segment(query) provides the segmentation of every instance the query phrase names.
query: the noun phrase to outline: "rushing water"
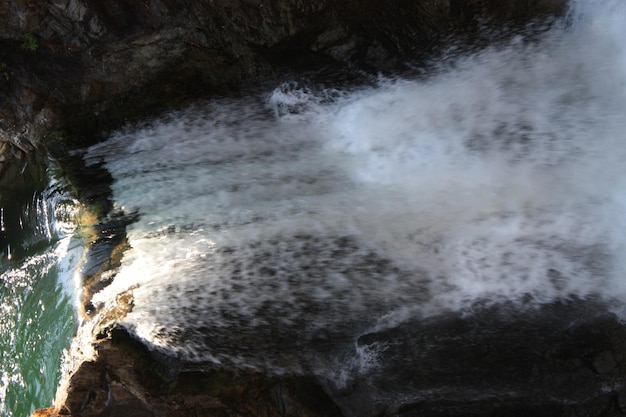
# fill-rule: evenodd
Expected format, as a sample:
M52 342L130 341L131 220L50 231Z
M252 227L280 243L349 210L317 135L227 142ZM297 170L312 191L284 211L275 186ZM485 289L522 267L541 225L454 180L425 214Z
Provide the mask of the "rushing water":
M61 182L52 179L44 191L34 191L23 201L11 194L12 201L6 200L11 193L0 193L2 216L0 223L2 231L4 255L0 265L0 415L4 417L26 417L35 409L49 406L55 394L60 376L62 356L76 330L75 293L74 272L82 255L82 241L74 235L77 205L68 195Z
M87 152L87 163L103 163L114 177L113 196L120 209L140 216L129 229L130 249L113 284L95 296L95 305L111 304L120 292L133 291L134 309L121 323L153 347L179 357L189 368L220 364L275 373L315 374L343 386L371 371L382 373L387 365L379 360L385 341L361 345L358 337L392 328L414 319L433 317L449 312L471 312L472 306L504 303L530 310L561 299L599 299L619 312L625 296L626 170L626 5L621 1L577 1L565 24L553 26L537 43L518 37L507 44L448 60L428 76L380 79L374 87L331 88L289 80L269 91L238 98L215 99L120 132Z

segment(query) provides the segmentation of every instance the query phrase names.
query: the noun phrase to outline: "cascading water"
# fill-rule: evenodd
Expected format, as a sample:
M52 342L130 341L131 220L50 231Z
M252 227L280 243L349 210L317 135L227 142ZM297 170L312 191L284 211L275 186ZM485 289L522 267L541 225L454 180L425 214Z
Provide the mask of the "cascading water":
M131 291L134 307L121 324L154 348L180 358L187 367L206 368L216 364L275 373L305 373L333 381L339 389L369 375L382 375L399 367L381 360L390 345L383 340L361 343L367 336L450 313L470 315L474 306L506 305L531 311L559 300L596 299L618 312L626 294L624 246L625 217L626 105L626 5L619 1L576 2L566 24L556 25L536 43L517 38L508 44L451 60L427 77L380 80L375 87L341 89L289 82L268 93L233 99L216 99L115 134L86 153L87 163L104 163L114 178L113 197L122 210L139 214L139 220L128 228L131 248L112 284L93 298L96 307L114 303L116 294Z
M34 410L48 405L54 397L61 374L60 369L64 350L68 348L76 329L76 303L74 274L83 253L83 241L74 234L77 220L77 202L70 197L62 181L51 179L44 191L34 191L23 202L16 199L7 200L8 193L0 193L2 221L3 248L5 252L0 265L0 365L0 415L4 417L17 417L28 416ZM51 169L50 178L54 176Z

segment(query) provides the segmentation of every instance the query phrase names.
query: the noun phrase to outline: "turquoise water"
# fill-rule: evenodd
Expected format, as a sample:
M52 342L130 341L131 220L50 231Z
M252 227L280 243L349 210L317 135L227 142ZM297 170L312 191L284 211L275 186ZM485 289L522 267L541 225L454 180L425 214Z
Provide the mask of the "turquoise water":
M74 274L83 252L82 240L74 234L75 230L76 203L64 192L62 184L52 181L43 192L34 192L22 207L21 215L16 218L3 217L1 225L5 240L4 255L0 264L0 417L17 417L28 416L35 409L49 406L53 400L60 377L62 356L75 332L77 322L74 289ZM4 201L3 207L7 207L16 201Z

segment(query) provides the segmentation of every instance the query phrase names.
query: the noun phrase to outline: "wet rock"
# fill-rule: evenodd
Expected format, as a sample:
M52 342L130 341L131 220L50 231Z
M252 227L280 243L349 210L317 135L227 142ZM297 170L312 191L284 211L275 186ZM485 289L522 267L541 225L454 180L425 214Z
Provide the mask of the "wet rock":
M162 371L165 361L158 359L142 345L130 337L122 328L112 330L110 337L98 341L95 346L96 356L91 360L82 362L70 377L64 390L66 395L61 399L57 407L37 411L32 415L37 417L69 415L76 417L117 416L224 416L236 415L255 416L270 416L333 417L342 415L339 410L320 387L311 378L297 377L273 378L254 373L235 373L227 371L181 372L174 378L164 378Z
M148 115L184 100L235 90L245 84L290 70L310 70L329 67L368 69L374 72L396 68L406 61L422 60L453 34L461 42L474 42L484 36L478 32L477 22L491 21L495 24L507 23L507 33L512 32L510 22L526 22L531 18L562 13L567 0L513 1L506 2L466 0L418 2L412 1L375 1L223 0L207 1L157 0L146 2L115 0L103 4L86 0L55 0L44 4L33 0L9 0L0 5L0 39L0 143L10 142L22 150L32 150L44 142L58 148L59 137L50 137L51 132L66 129L65 146L83 146L97 139L103 132L139 115Z
M388 330L362 336L358 342L361 347L382 346L378 359L381 363L396 365L382 375L373 370L358 385L334 394L339 404L358 404L355 415L373 416L372 408L385 415L412 416L563 416L622 416L625 398L623 388L626 378L623 373L626 326L602 304L589 300L566 300L556 303L528 308L503 305L487 307L477 306L475 310L408 322ZM373 404L370 397L387 399Z

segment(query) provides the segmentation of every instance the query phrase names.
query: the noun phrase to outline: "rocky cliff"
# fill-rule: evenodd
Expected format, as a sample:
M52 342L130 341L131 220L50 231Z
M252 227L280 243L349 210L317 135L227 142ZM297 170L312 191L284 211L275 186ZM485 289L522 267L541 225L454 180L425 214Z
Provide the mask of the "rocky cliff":
M424 59L453 34L457 41L478 42L481 36L477 28L486 22L525 23L529 18L564 12L565 0L434 0L430 1L330 0L309 1L291 0L153 0L147 1L113 0L105 4L90 0L56 0L44 3L33 0L12 0L0 3L0 121L0 154L6 157L38 147L44 139L52 149L71 138L74 145L87 143L107 128L116 126L128 119L174 105L178 100L235 90L244 84L287 71L327 67L381 70L398 69L402 63Z
M165 416L169 417L204 416L265 416L338 417L342 414L325 393L312 379L301 377L271 378L257 373L235 373L217 370L208 372L178 372L176 364L161 360L139 343L130 338L126 332L118 329L113 331L109 336L95 343L96 355L93 360L81 362L67 382L65 398L61 406L36 411L32 417L53 417L67 415L88 417L105 416Z

